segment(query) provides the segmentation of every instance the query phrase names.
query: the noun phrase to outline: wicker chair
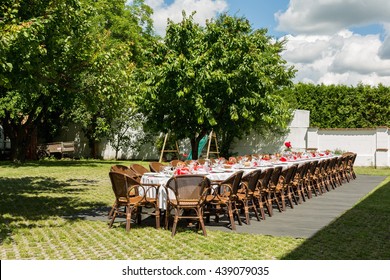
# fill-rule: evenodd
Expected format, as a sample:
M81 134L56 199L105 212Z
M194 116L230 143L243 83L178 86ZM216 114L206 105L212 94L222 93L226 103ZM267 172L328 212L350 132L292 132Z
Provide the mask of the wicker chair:
M323 193L328 192L331 190L331 183L328 174L328 167L331 163L331 159L324 159L319 166L319 177L321 186Z
M340 156L336 158L338 159L337 160L333 167L332 172L332 178L334 181L337 187L341 186L343 182L342 173L343 175L344 161L344 157Z
M358 154L351 152L349 152L343 155L348 157L347 163L345 169L346 167L346 172L348 179L356 179L356 175L354 171L354 165L357 155Z
M250 225L250 219L249 210L251 209L253 210L258 221L260 221L259 214L258 216L257 206L255 202L254 196L257 189L258 181L259 177L261 173L261 169L257 169L249 173L242 177L241 181L240 188L237 194L238 200L243 207L247 224Z
M110 171L116 172L123 173L131 177L136 180L138 180L139 179L137 174L131 169L127 166L123 165L116 164L118 165L115 165L111 166Z
M160 210L159 210L157 198L148 196L148 190L137 181L124 173L111 171L109 175L113 190L116 199L111 211L113 213L110 217L109 227L111 228L117 216L126 216L126 232L130 230L132 216L135 216L139 225L141 222L141 214L146 213L150 215L154 215L156 218L156 228L160 228ZM153 213L147 212L142 212L142 206L148 207L152 206L156 209Z
M185 165L185 162L184 162L180 160L172 160L170 163L171 166L173 167L177 167L177 165Z
M168 201L166 219L166 225L168 225L169 214L173 208L174 212L174 220L172 228L172 237L176 234L177 225L180 219L193 219L198 221L204 235L207 236L203 218L203 207L206 201L206 197L210 190L211 184L210 180L207 177L199 175L181 175L179 176L175 176L169 179L166 185L167 191Z
M279 203L278 204L278 199L275 195L275 189L279 181L279 178L282 171L282 167L281 166L277 166L276 168L275 166L268 184L268 203L270 206L269 211L270 209L270 216L274 215L273 214L273 204L274 202L277 206L280 212L282 212L282 209Z
M285 169L284 169L279 177L278 183L275 188L274 191L274 195L277 199L276 198L276 202L281 204L281 208L284 212L286 209L286 201L288 202L291 208L294 208L293 199L296 205L297 203L298 205L298 199L293 194L292 185L292 181L296 173L297 169L297 165L293 165L289 167Z
M265 219L265 213L264 208L267 208L268 215L271 216L272 214L272 204L270 205L268 200L269 192L268 193L269 182L271 178L271 176L274 170L274 168L266 168L260 175L258 179L258 183L257 188L254 195L255 201L259 207L261 216L264 221Z
M308 162L298 166L297 170L293 179L291 183L291 187L292 193L296 198L299 204L305 201L306 201L307 189L307 187L305 183L305 178L307 171L310 166L310 162Z
M214 195L212 199L208 199L207 206L208 215L215 214L217 224L219 221L219 215L224 213L227 211L229 217L231 229L236 231L236 226L234 220L234 218L236 215L239 225L243 225L242 224L239 214L239 210L237 207L238 196L237 195L238 190L244 171L237 171L224 180L215 184L216 185Z
M161 170L165 167L167 166L159 162L150 162L149 164L149 168L151 172L161 172Z
M143 166L139 164L131 164L130 167L130 169L134 171L134 172L139 178L140 180L142 176L142 175L147 172L149 172L149 170Z
M317 160L315 160L310 162L310 165L306 174L305 182L308 190L308 198L311 198L313 192L315 195L315 196L323 194L322 193L322 192L319 185L317 183L317 176L316 172L318 163L319 161Z
M135 172L128 167L127 166L116 164L118 165L115 165L111 166L110 170L111 172L115 172L125 174L129 176L133 179L140 183L139 178ZM115 201L108 215L108 218L111 219L115 208L116 202L117 201Z

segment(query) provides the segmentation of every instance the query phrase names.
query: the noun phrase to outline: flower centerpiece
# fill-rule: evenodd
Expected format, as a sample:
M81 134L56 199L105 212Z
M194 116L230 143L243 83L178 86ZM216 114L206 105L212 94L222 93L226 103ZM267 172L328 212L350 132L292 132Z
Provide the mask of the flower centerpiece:
M186 153L184 153L180 155L180 160L184 161L188 159L188 154Z
M285 149L286 152L290 152L292 150L292 146L290 141L286 141L284 144L286 148Z

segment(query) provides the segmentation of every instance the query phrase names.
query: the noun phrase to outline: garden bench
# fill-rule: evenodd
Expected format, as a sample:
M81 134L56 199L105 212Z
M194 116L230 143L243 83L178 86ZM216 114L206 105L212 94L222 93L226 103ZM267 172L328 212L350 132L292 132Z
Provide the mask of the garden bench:
M67 142L55 142L43 144L38 146L37 156L40 158L49 157L53 155L57 157L63 158L65 156L73 156L73 155L75 151L75 145L74 141L71 141Z

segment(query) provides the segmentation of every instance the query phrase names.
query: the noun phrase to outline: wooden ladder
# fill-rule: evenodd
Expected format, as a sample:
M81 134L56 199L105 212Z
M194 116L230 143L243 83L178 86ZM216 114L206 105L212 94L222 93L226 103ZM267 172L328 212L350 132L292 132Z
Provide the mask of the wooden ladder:
M213 131L212 130L209 136L208 142L208 146L207 150L206 159L209 159L210 155L211 154L215 154L218 159L219 157L219 152L217 139L216 135L217 134ZM214 139L214 144L213 142Z
M180 158L180 154L179 147L177 141L175 143L176 149L165 149L169 133L168 132L165 136L164 141L161 152L159 161L161 164L164 154L167 153L173 152L177 153L178 159Z

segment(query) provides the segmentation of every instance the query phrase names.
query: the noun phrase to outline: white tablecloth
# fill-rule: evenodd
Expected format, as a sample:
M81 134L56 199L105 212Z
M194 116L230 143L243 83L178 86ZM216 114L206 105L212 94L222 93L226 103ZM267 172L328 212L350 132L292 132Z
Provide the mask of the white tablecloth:
M322 160L330 157L313 157L315 158L301 159L299 160L280 163L261 166L254 167L250 168L232 169L227 169L216 172L212 170L208 173L198 173L206 175L211 181L221 181L226 179L230 176L235 172L239 170L244 170L244 175L254 170L259 169L266 170L266 169L278 166L282 166L283 168L287 168L292 165L297 164L301 165L309 161L318 160ZM141 179L141 184L153 184L160 185L159 192L159 206L162 210L166 210L167 200L167 195L165 186L167 182L171 176L166 174L154 173L145 173ZM146 185L148 196L152 197L156 196L154 188L148 189ZM169 196L174 197L174 193L170 190Z

